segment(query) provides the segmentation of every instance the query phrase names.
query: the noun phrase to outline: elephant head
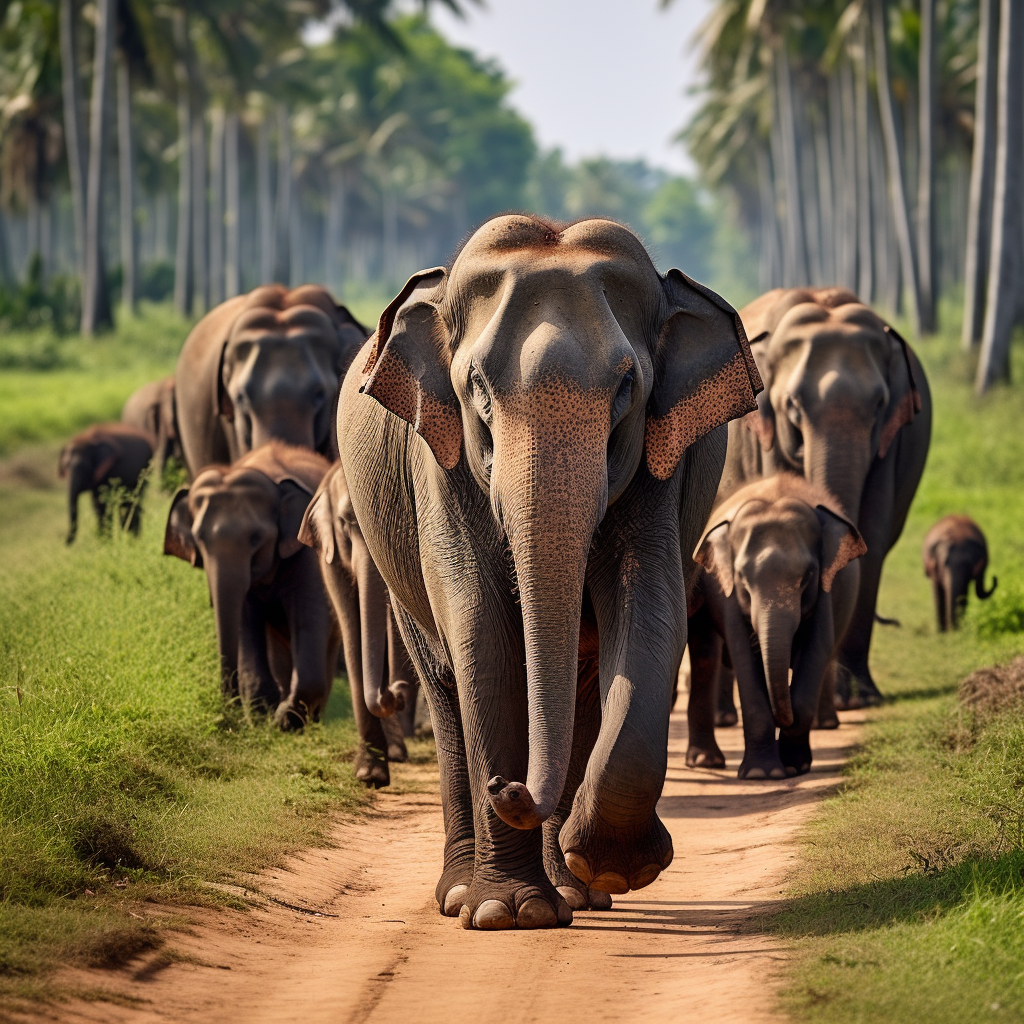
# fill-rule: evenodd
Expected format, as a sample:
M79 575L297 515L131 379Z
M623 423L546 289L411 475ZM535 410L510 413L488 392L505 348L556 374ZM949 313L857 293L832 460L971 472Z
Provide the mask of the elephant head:
M289 291L277 284L258 288L244 298L222 342L219 369L214 380L212 400L216 413L229 423L229 437L233 432L232 454L237 457L275 439L334 455L333 425L340 379L368 334L344 306L336 305L326 290L309 284Z
M239 655L244 601L252 588L272 583L282 560L296 555L303 548L296 537L307 505L319 480L294 472L272 456L285 446L272 445L252 453L232 466L212 466L202 471L190 486L180 488L173 497L166 526L163 551L206 571L215 615L223 690L229 695L237 694ZM304 452L307 461L317 460L320 476L327 468L325 460L311 452Z
M758 640L775 723L783 729L795 724L790 697L790 667L794 667L794 689L800 685L796 675L802 663L819 675L810 687L816 702L821 669L831 655L835 639L830 602L820 597L830 593L837 573L867 550L859 532L829 495L791 474L782 474L742 489L713 514L694 558L712 574L727 600L732 600ZM799 629L806 626L800 660L794 665L795 643ZM750 634L725 637L730 646L750 643Z
M506 537L521 609L527 677L529 752L526 784L495 777L487 788L496 814L513 827L534 828L553 812L564 788L572 734L583 588L591 542L607 510L638 473L662 482L672 479L688 445L707 432L752 408L760 381L737 316L728 303L674 270L660 277L639 239L625 227L606 220L588 220L565 226L513 214L490 220L472 236L448 270L440 268L416 274L384 312L364 366L361 390L416 428L442 469L454 472L463 460L486 499L499 530ZM626 757L614 765L616 744L611 740L607 776L629 773Z
M922 406L904 339L845 288L776 290L762 297L740 311L766 388L758 400L758 410L747 419L773 469L793 471L827 488L854 517L859 514L865 480L875 459L884 459L900 428L911 422Z

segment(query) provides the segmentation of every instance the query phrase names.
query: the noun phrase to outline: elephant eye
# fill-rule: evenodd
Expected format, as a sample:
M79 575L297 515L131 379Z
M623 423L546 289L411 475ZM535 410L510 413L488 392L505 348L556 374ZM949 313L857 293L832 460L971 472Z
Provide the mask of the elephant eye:
M630 407L632 403L635 378L635 373L630 369L624 374L612 406L611 415L611 424L613 428Z
M260 532L253 532L250 536L250 543L253 549L260 547L261 538Z
M791 396L786 398L786 413L789 420L793 425L799 427L801 420L801 412L799 407L795 400Z
M469 376L470 391L474 402L484 422L489 422L492 414L492 401L489 389L482 375L475 366L471 366Z

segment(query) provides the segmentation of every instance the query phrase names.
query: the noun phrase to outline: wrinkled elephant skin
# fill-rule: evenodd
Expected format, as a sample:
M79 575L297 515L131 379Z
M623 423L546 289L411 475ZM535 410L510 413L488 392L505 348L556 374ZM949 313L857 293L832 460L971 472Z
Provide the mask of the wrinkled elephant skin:
M852 615L858 580L852 560L862 556L866 549L858 531L829 492L793 474L783 473L740 489L713 513L695 556L704 569L691 604L689 639L691 678L688 718L690 740L686 763L694 767L725 767L724 757L714 738L715 698L724 639L735 673L741 702L745 750L738 777L776 779L808 772L812 761L809 733L825 689L832 703L829 681L837 641Z
M60 478L68 478L69 526L66 542L71 545L77 535L79 499L82 493L90 493L100 527L108 522L108 504L105 498L106 489L116 482L129 493L136 491L141 476L152 458L155 440L148 432L120 423L110 423L90 427L67 442L61 453L58 472ZM120 508L121 524L137 534L141 520L141 503L133 503Z
M721 501L745 484L782 471L794 472L827 489L850 514L869 549L860 564L860 580L855 608L838 650L837 689L839 706L853 706L852 684L856 683L856 702L876 704L882 699L867 666L883 559L900 536L927 457L931 427L931 397L923 369L909 345L851 292L841 288L773 290L739 311L765 385L756 412L729 426L729 453L719 492Z
M471 928L547 927L569 923L572 907L609 906L607 895L652 883L673 857L670 837L654 811L664 782L669 705L686 635L684 579L693 575L690 553L708 516L724 458L725 422L752 409L759 382L739 320L729 304L674 270L661 278L636 235L611 221L591 220L564 227L521 215L487 221L467 242L450 268L416 274L382 315L377 331L346 375L339 407L339 446L352 504L370 552L391 592L394 612L428 699L438 749L446 829L445 863L436 893L440 910Z
M301 728L308 719L317 720L329 696L339 645L339 635L320 576L315 554L296 539L305 510L330 464L312 451L275 442L251 452L230 467L209 467L174 495L165 532L164 551L206 571L215 615L223 691L227 697L241 696L259 710L275 709L275 719L283 729Z
M334 424L340 379L369 333L321 287L306 285L289 291L280 285L267 285L218 305L193 328L184 344L175 373L177 423L187 468L192 479L206 465L231 462L274 439L310 448L332 458L336 455Z

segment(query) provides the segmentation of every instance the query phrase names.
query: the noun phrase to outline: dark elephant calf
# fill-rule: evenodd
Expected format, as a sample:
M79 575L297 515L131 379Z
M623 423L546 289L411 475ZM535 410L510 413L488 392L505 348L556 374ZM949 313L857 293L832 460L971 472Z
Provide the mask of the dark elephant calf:
M932 581L939 632L958 628L960 616L966 604L968 591L973 582L978 599L991 597L998 580L993 576L992 586L986 590L983 582L988 563L987 543L982 531L971 518L961 515L949 515L940 520L929 530L924 542L922 554L925 575Z
M206 570L215 613L223 688L227 696L240 695L259 707L276 709L275 719L284 728L302 727L309 718L318 719L330 693L340 638L321 579L315 554L296 539L306 508L330 464L323 457L309 450L273 441L228 466L209 466L199 473L191 487L182 487L174 496L165 532L164 551Z
M140 477L152 458L155 440L147 432L119 423L94 425L72 438L62 449L59 465L59 477L68 479L69 517L69 530L66 540L68 544L73 542L77 534L79 498L83 492L91 493L94 508L101 527L107 521L110 499L107 489L116 481L131 493L138 487ZM120 508L121 525L137 533L140 525L141 507L137 501Z

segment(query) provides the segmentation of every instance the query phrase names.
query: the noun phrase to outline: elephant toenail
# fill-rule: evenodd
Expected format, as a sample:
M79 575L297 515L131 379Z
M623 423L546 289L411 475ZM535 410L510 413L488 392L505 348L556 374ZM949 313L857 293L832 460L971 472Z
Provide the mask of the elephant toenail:
M622 875L616 872L604 872L590 881L590 887L602 891L615 894L623 894L629 891L629 885L627 879Z
M556 886L557 890L572 910L580 910L585 909L588 905L588 899L586 894L571 886Z
M566 863L571 873L585 883L590 884L593 876L588 863L584 857L577 853L573 852L567 852L565 856Z
M545 900L535 897L525 901L518 911L516 922L518 927L525 929L552 927L558 923L558 918L554 909Z
M650 884L660 875L662 868L660 864L652 863L643 867L632 876L630 880L630 888L635 890L645 887Z
M444 916L449 917L460 916L460 913L463 908L463 898L469 887L464 884L460 884L452 887L445 896L442 912Z
M498 900L490 899L482 902L473 916L472 925L475 929L488 930L499 930L512 928L515 922L511 913L506 905ZM463 912L467 911L464 906Z

